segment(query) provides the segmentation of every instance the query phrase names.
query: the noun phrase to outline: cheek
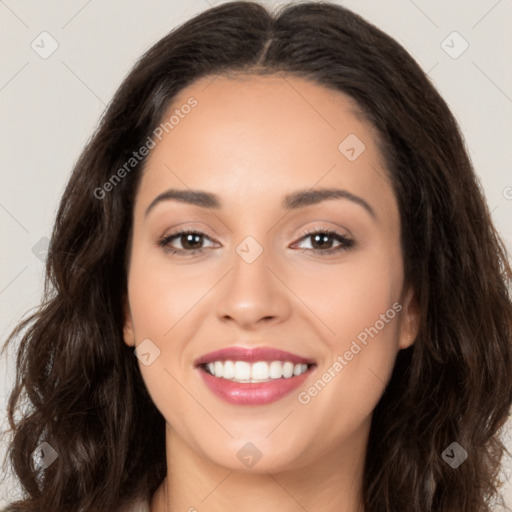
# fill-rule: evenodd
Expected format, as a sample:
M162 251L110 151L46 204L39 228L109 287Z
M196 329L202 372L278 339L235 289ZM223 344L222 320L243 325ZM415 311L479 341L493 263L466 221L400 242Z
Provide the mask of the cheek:
M193 314L194 308L211 287L211 273L202 265L171 265L162 251L153 248L147 251L134 251L128 281L128 290L133 321L138 341L141 336L163 341L172 335L178 322L187 315Z
M178 382L184 382L183 374L177 375L190 358L187 346L190 339L194 337L196 328L200 323L196 316L201 312L201 301L212 287L216 280L215 273L192 265L170 265L167 258L154 249L143 250L140 246L133 251L128 278L128 291L132 321L136 345L147 339L151 340L159 351L158 356L147 366L139 361L139 367L147 389L154 403L166 418L177 407L183 408L187 398Z
M385 315L395 302L399 301L403 284L403 273L400 252L391 247L381 248L373 250L366 250L351 254L342 263L330 265L309 264L310 268L301 268L300 273L308 278L296 279L291 273L288 278L293 281L293 289L309 308L317 319L316 323L322 330L322 339L335 351L344 351L351 341L367 328L378 322L378 326L382 327L381 315ZM392 309L387 320L394 320L396 311ZM397 341L396 336L385 336L391 341Z
M128 291L136 346L148 338L154 344L157 356L147 365L139 360L139 368L146 388L154 404L165 418L173 418L173 411L185 409L187 401L182 389L178 383L182 381L182 376L178 375L176 369L180 364L182 354L190 332L184 332L189 320L193 317L194 305L199 300L197 286L190 286L190 279L180 271L170 272L165 263L140 252L133 252L128 281Z
M351 260L350 264L330 267L319 280L308 280L308 285L299 292L308 299L307 304L321 322L316 322L322 328L325 358L317 370L317 378L308 389L299 390L305 394L298 397L300 403L315 411L314 417L329 417L333 436L353 429L370 415L380 398L391 375L398 348L398 340L401 306L400 298L403 281L401 259L398 252L390 251L368 252Z

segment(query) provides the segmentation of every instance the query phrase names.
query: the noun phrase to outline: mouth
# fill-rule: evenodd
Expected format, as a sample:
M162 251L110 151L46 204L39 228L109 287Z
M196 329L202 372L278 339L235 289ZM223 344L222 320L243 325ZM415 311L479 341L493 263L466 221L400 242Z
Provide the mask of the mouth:
M309 376L317 365L313 360L294 354L276 349L264 348L249 349L241 347L232 347L207 354L196 361L195 366L200 373L204 383L218 397L232 404L245 405L261 405L270 403L280 399L287 395L302 384Z

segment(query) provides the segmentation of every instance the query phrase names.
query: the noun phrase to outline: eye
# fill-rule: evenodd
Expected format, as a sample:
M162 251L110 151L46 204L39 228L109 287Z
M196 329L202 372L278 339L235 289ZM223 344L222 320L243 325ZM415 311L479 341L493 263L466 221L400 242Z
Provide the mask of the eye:
M158 242L158 246L164 248L165 251L172 254L183 254L190 255L204 252L205 247L201 247L205 239L212 241L207 235L199 231L191 230L181 230L162 237ZM182 247L176 247L171 244L178 242Z
M212 244L210 248L214 245L212 241L206 234L195 230L180 230L163 237L158 241L157 245L163 248L167 253L184 255L188 256L202 253L209 247L203 247L205 240L209 240ZM346 236L331 230L321 229L307 232L300 238L299 242L303 240L310 240L309 247L302 248L303 251L310 251L322 255L326 255L346 251L354 246L354 241ZM175 247L176 242L182 247ZM335 243L339 244L333 246Z
M304 235L302 236L300 240L306 240L310 239L309 247L302 249L305 251L311 251L322 254L330 254L348 250L354 246L354 241L346 236L331 230L319 229L321 230L315 230L309 231ZM332 245L337 241L338 245L334 246Z

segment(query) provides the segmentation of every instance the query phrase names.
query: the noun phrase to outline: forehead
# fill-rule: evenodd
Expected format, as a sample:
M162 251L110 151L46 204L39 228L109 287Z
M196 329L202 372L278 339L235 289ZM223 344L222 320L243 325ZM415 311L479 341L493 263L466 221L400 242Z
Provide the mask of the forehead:
M302 78L286 75L240 75L236 76L212 76L204 77L181 90L164 116L162 125L174 115L174 123L169 126L148 159L141 189L154 195L166 188L207 189L221 196L236 192L245 195L244 199L270 197L275 193L301 188L342 186L354 193L372 198L387 208L393 208L394 197L377 145L377 134L372 125L362 117L354 100L347 95ZM196 102L193 108L182 108L189 105L192 97Z
M267 142L271 140L281 145L289 143L294 144L296 152L300 150L299 144L306 140L311 140L318 144L320 137L326 137L325 145L331 145L346 131L351 129L360 132L362 137L373 127L364 120L356 103L350 96L303 78L283 74L281 75L245 75L204 77L185 88L176 96L169 111L179 110L193 96L198 104L188 117L195 119L187 123L197 129L200 123L205 127L215 129L208 133L210 139L222 129L221 135L246 135L258 136L255 142Z

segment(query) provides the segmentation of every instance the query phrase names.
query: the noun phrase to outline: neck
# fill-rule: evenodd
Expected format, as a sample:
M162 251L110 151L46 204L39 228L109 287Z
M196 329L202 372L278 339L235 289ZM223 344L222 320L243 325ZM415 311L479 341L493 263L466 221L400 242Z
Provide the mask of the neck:
M151 505L151 512L201 512L205 510L212 512L227 512L243 510L247 512L260 512L263 506L266 512L303 512L311 510L335 510L339 512L364 512L361 490L368 430L362 436L360 431L357 438L346 441L343 446L333 447L313 463L277 472L265 471L261 472L232 470L215 464L197 454L167 425L167 476L155 493Z

